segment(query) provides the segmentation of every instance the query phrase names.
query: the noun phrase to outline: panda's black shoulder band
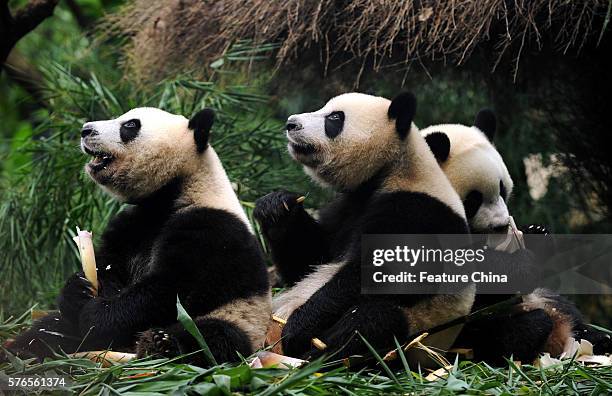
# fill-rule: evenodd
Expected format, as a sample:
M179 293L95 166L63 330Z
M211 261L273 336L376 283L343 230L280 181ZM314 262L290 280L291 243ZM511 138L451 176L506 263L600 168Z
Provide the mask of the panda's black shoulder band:
M200 154L208 147L208 143L210 135L210 131L212 126L214 122L214 110L207 108L200 111L193 116L189 121L188 128L194 131L194 137L197 149Z
M388 117L396 120L396 129L401 139L404 139L408 134L411 128L411 126L416 110L417 103L416 98L411 92L405 92L398 95L392 100L388 110Z

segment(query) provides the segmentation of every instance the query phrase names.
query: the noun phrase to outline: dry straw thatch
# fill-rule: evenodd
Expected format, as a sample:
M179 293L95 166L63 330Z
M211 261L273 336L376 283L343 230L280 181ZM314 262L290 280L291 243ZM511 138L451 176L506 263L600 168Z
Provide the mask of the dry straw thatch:
M248 40L255 44L275 42L280 46L275 54L277 66L303 62L305 53L316 54L308 60L321 61L326 69L351 63L376 70L389 65L405 65L415 61L441 60L453 64L463 64L479 44L488 43L495 54L490 66L494 68L506 53L517 63L524 48L540 49L547 44L560 51L578 50L589 40L595 40L605 28L605 19L609 19L612 0L464 0L432 1L357 0L351 1L317 0L178 0L167 1L137 0L109 18L106 27L129 37L126 53L128 66L140 75L152 76L207 66L238 40Z

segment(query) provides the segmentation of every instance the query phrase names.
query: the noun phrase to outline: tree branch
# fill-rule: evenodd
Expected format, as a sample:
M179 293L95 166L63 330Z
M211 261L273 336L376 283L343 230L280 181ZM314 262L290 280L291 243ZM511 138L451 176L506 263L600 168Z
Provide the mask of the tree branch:
M59 0L32 0L27 4L15 13L14 20L15 30L14 28L16 42L40 24L44 20L52 15L55 7L58 3Z
M3 42L8 39L11 35L11 30L14 23L10 10L8 6L8 0L0 0L0 36Z
M14 16L12 16L8 5L8 0L0 0L0 65L4 64L10 52L17 42L24 36L31 31L44 20L52 15L55 7L59 0L30 0L30 2L15 12Z

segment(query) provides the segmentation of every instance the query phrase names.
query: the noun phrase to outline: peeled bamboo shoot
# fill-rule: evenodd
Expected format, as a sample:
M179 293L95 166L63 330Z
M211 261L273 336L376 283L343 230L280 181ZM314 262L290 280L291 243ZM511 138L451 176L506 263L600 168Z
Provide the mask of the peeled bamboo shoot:
M79 250L83 271L88 281L92 284L93 288L92 292L97 296L98 289L97 270L92 238L92 233L84 230L80 230L77 226L77 235L73 239L77 245Z

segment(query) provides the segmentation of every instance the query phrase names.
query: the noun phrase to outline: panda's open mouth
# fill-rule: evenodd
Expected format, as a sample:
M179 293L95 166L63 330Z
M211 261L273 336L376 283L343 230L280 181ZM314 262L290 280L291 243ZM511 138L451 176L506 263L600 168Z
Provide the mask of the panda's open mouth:
M291 142L289 143L293 151L298 154L305 155L309 155L313 154L317 151L315 146L311 144Z
M84 147L85 152L94 158L89 162L89 166L92 171L99 171L105 169L116 159L111 153L100 151L95 151L88 148Z
M306 142L302 139L300 135L296 135L287 129L286 136L288 140L288 150L292 156L309 157L318 152L317 146L313 144Z

